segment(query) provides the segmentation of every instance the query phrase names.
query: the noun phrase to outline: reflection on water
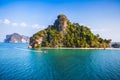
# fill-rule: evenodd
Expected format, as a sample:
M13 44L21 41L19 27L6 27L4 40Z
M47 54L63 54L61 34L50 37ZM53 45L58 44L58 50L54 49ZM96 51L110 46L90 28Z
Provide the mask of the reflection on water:
M27 44L4 44L0 45L0 80L19 80L23 79L24 80L28 79L37 80L119 80L120 76L120 51L116 50L59 50L55 49L47 50L31 50L26 48Z

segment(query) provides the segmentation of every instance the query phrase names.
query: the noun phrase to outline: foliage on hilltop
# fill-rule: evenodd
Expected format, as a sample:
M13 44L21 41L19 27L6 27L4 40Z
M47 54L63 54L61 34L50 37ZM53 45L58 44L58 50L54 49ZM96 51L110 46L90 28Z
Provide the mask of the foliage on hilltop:
M72 47L87 48L103 48L110 47L110 44L111 40L107 40L102 38L98 35L93 34L90 29L91 28L86 27L88 26L81 25L77 23L72 23L67 19L65 15L59 15L57 20L55 21L54 25L49 25L47 29L43 30L40 31L34 34L30 39L30 46L33 48L48 47ZM39 39L43 39L42 40L39 44Z

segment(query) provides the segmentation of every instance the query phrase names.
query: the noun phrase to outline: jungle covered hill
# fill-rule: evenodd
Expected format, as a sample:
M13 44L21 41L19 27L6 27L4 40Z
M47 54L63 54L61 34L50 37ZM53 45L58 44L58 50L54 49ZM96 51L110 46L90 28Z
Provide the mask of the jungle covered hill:
M30 38L29 47L30 48L36 48L47 47L54 48L65 47L72 48L70 47L76 48L74 47L79 48L106 48L110 47L111 39L105 39L101 38L98 34L96 35L91 32L90 28L86 27L88 26L81 25L78 23L71 23L67 18L65 15L61 14L62 15L58 15L56 20L55 21L53 25L49 25L47 28L36 33Z

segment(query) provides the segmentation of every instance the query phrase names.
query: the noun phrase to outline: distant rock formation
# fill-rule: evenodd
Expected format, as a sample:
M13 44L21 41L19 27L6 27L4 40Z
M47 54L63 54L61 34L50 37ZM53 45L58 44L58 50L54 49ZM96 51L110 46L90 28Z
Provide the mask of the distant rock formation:
M115 43L111 45L113 46L111 47L116 48L120 48L120 44L119 43Z
M9 43L24 43L29 42L29 37L22 35L21 35L17 33L12 33L14 34L6 35L6 40L5 38L4 42Z

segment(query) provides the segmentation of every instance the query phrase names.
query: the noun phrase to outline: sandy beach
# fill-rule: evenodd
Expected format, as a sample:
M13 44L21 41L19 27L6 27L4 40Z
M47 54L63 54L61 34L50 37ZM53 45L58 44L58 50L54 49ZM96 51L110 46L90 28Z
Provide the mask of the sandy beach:
M40 48L43 49L74 49L87 50L120 50L120 48L54 48L44 47Z

